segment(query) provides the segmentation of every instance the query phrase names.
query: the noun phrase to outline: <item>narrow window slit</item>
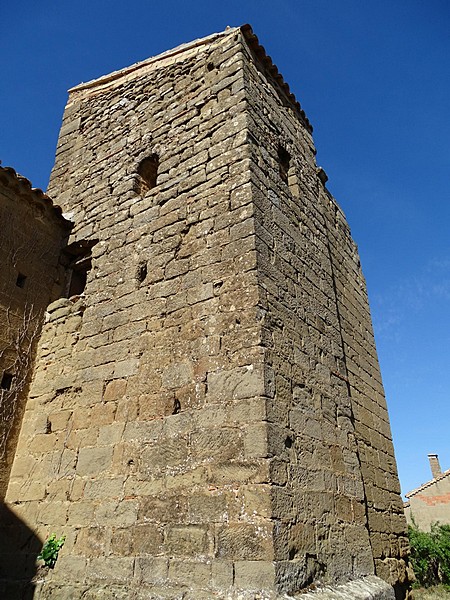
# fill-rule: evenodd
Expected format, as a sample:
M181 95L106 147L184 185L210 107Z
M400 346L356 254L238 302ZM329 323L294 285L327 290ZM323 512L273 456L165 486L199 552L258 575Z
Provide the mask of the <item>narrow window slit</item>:
M145 280L147 276L148 272L148 269L147 262L143 261L144 262L140 262L137 268L136 273L136 279L138 283L138 284L142 284Z
M27 276L19 272L17 276L16 282L16 286L20 288L24 288L27 277Z
M289 173L291 157L288 151L280 145L278 148L278 153L279 173L282 180L288 185Z
M0 388L4 390L10 390L13 382L14 376L12 373L4 371L0 384Z

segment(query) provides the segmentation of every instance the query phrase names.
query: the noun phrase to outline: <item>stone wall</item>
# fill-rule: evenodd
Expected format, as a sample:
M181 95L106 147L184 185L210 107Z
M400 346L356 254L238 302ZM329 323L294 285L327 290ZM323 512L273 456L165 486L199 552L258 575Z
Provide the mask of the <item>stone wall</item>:
M390 430L373 335L366 289L357 251L343 213L325 187L326 175L315 163L315 151L308 122L289 105L280 90L268 88L269 69L255 59L246 62L251 135L253 195L256 207L258 271L265 314L263 340L266 350L266 375L270 382L269 419L269 437L276 467L274 517L280 521L275 541L279 560L295 559L285 567L290 573L296 563L300 567L299 580L302 587L317 577L325 576L333 579L345 573L358 576L375 572L393 585L407 587L406 560L408 545Z
M17 514L43 539L51 532L68 536L55 570L38 585L36 598L255 598L255 592L272 599L304 588L314 581L332 582L374 573L375 565L394 546L389 583L398 586L398 598L403 597L398 544L405 530L393 529L396 473L362 276L344 217L323 186L324 173L316 168L310 124L248 27L206 38L70 91L49 190L75 222L70 248L84 260L85 293L52 303L39 346L35 372L7 498ZM382 498L377 505L367 490L376 484ZM389 532L380 551L374 547L382 532ZM370 520L373 508L383 525ZM374 417L383 419L383 426L372 426Z
M60 295L63 278L59 260L62 247L68 235L68 223L62 218L61 213L41 191L32 189L29 181L17 175L13 169L0 167L0 221L1 225L0 248L1 277L0 282L0 499L4 499L26 401L27 389L31 375L32 359L42 323L45 309L51 300Z

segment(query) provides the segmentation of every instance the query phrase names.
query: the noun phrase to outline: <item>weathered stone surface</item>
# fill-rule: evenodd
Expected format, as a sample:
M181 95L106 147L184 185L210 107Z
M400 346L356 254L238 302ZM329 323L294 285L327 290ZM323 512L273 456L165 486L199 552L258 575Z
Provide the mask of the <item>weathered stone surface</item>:
M343 215L325 187L316 163L310 124L281 81L276 78L249 28L229 30L70 91L49 190L76 223L70 241L77 248L92 245L84 297L52 304L40 339L29 399L7 497L12 512L27 517L36 539L55 533L68 535L56 568L36 590L36 599L64 598L275 599L297 594L312 584L357 581L315 593L320 597L390 598L393 585L400 600L408 587L401 541L405 536L400 503L391 501L399 492L388 422L363 279L356 250ZM376 573L390 584L370 578Z
M32 361L47 307L51 303L53 313L47 313L47 317L52 319L69 314L73 303L66 298L51 302L60 295L64 284L63 270L59 262L61 249L67 240L70 226L50 200L39 191L32 189L30 183L11 169L0 166L0 221L2 225L0 244L1 275L0 280L0 499L4 498L6 491L27 398L27 390L31 377ZM45 419L42 433L47 432L47 420Z
M370 576L343 584L322 588L302 594L301 598L308 600L345 600L349 599L358 600L395 600L395 594L393 588L381 579L371 576Z

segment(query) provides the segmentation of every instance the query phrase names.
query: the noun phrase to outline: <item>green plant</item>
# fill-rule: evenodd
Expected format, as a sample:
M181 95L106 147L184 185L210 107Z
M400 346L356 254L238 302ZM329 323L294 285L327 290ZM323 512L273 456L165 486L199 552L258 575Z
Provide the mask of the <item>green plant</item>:
M420 531L414 523L408 527L408 532L411 550L411 561L416 577L418 585L426 587L442 583L446 586L450 586L450 525L445 525L433 524L430 532Z
M46 567L53 569L56 563L58 556L60 550L64 544L65 540L65 535L57 539L56 534L52 534L47 540L44 544L40 553L37 558L44 561Z

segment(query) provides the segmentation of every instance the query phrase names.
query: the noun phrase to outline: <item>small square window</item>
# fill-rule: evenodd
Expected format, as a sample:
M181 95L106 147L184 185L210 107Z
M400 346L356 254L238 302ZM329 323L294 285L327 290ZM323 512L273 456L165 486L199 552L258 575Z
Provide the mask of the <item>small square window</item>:
M22 288L24 288L27 277L27 276L19 272L17 276L16 282L16 286Z
M14 378L13 374L5 371L3 374L0 384L0 388L6 390L10 390Z

